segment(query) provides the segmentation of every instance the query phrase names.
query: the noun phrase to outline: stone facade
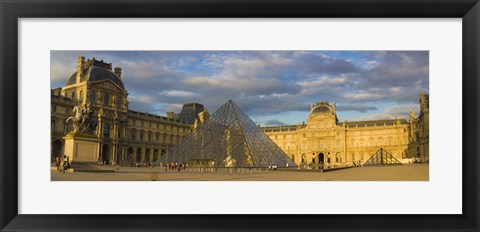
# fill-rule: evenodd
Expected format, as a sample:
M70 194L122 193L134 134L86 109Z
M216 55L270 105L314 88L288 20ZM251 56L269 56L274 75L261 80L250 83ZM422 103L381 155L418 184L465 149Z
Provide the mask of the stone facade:
M339 123L336 113L336 103L321 102L311 106L307 122L300 125L276 126L262 127L263 131L286 153L302 168L319 168L322 164L332 167L359 164L363 164L377 151L381 148L386 150L399 160L411 158L422 158L415 161L428 161L428 95L420 94L421 108L421 114L417 119L412 115L409 122L405 119L344 122ZM420 154L416 155L411 152L418 149ZM418 134L418 139L414 140L412 135Z
M409 157L417 159L423 162L429 162L429 95L421 93L419 98L420 106L420 113L418 117L415 117L415 114L412 110L410 113L410 146Z
M52 90L51 95L51 155L53 160L56 155L62 155L65 147L65 135L72 130L72 125L66 124L66 119L73 115L72 111L75 106L89 103L93 109L97 118L97 127L95 134L98 154L94 155L95 159L104 161L108 163L114 163L119 161L132 162L154 162L162 155L167 154L169 147L175 145L193 129L194 125L177 119L129 110L128 105L128 92L124 87L121 75L121 68L112 69L111 64L93 59L85 61L84 57L78 57L77 71L67 80L66 86Z

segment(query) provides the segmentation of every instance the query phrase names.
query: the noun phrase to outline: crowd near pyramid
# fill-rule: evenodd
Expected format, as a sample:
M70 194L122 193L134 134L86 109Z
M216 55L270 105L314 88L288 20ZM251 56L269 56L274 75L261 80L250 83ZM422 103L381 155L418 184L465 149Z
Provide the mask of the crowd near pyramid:
M190 134L186 137L178 144L170 149L169 154L161 157L161 162L175 162L179 164L186 164L196 166L221 167L298 167L232 100L229 100L212 115L211 119L200 125Z

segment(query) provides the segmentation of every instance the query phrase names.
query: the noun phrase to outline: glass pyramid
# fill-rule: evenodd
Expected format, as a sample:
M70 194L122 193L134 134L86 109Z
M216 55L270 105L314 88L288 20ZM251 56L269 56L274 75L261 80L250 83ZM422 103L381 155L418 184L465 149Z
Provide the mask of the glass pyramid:
M388 165L399 164L403 164L399 161L392 155L384 149L382 148L380 148L374 155L364 163L364 166L371 165Z
M161 158L161 162L176 162L179 164L187 164L191 166L222 167L266 167L270 166L285 167L298 167L235 103L230 99L212 115L211 119L202 124L186 137L178 144L170 149L169 153Z

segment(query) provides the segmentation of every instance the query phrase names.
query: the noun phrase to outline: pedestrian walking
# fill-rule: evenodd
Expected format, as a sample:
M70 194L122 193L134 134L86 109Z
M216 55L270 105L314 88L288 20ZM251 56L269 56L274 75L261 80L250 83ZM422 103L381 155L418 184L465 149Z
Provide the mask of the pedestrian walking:
M56 170L59 171L60 161L60 154L58 154L55 159L56 166Z

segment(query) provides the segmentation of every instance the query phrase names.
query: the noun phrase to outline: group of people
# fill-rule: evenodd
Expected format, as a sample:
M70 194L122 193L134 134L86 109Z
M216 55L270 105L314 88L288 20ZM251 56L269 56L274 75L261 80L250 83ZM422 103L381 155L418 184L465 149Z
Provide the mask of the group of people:
M71 169L71 163L70 165L69 157L65 155L64 155L62 160L60 154L58 154L55 159L55 160L57 171L65 173L70 167Z
M184 164L183 163L179 164L176 162L172 162L170 163L166 163L165 166L164 165L166 171L181 171L185 170L188 165ZM163 166L163 163L160 163L160 166Z
M155 164L151 162L142 163L138 162L133 162L132 165L132 167L144 167L146 168L151 167L155 167Z
M270 170L272 170L276 171L278 167L275 165L271 166L268 166L269 171ZM288 168L288 163L287 166Z

